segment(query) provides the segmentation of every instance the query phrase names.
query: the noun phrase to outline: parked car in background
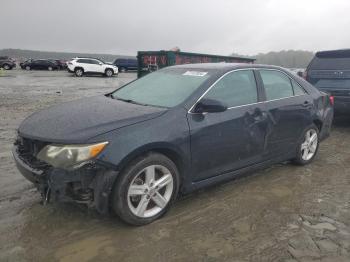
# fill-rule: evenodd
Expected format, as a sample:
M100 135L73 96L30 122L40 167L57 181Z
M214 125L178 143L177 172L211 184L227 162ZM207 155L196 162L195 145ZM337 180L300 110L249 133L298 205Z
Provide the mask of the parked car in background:
M15 61L10 58L6 56L0 56L0 68L2 68L6 70L10 70L16 67L16 65Z
M67 65L65 60L53 59L49 59L52 61L57 64L59 70L63 70L67 69Z
M315 157L321 141L329 135L333 117L333 105L330 96L318 90L301 78L280 67L246 64L235 64L218 63L214 64L193 64L168 67L140 78L111 93L64 103L35 113L22 122L18 130L18 136L13 149L14 158L21 173L37 187L46 202L50 200L84 203L104 214L111 208L127 223L141 225L149 223L162 216L169 208L179 193L187 193L210 185L228 180L240 174L283 161L290 160L301 165L309 164Z
M37 60L28 60L25 62L20 64L22 69L29 70L48 70L50 71L54 70L58 70L59 68L58 64L50 60L46 59L41 59Z
M72 73L73 73L77 76L80 77L84 75L91 74L99 74L104 75L108 77L111 77L118 74L118 69L119 68L114 65L105 63L101 60L93 58L75 58L68 62L67 61L68 71Z
M305 68L289 68L290 71L295 74L301 77L302 77L304 72L305 72Z
M28 63L34 60L35 59L30 58L25 60L24 61L19 63L20 67L23 69L25 69L23 65L26 63Z
M350 114L350 49L345 49L343 50L337 50L317 52L307 68L304 75L306 80L320 90L331 94L334 98L335 112L339 114Z
M129 59L119 58L121 59L117 59L112 63L116 66L117 66L120 72L134 71L138 69L138 62L136 58L134 59Z

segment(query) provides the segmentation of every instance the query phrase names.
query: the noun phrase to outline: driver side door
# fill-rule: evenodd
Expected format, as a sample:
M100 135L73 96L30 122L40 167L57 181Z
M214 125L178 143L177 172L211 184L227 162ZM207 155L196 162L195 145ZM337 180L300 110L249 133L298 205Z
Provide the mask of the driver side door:
M228 109L224 112L212 113L188 113L188 120L190 128L191 138L192 168L193 180L195 182L242 168L257 162L261 161L264 149L264 144L267 126L263 103L259 103L260 99L260 95L253 70L240 70L228 73L215 83L202 97L203 98L215 100L227 105Z
M101 62L97 60L91 59L90 62L90 68L91 72L100 73L104 73L103 66Z

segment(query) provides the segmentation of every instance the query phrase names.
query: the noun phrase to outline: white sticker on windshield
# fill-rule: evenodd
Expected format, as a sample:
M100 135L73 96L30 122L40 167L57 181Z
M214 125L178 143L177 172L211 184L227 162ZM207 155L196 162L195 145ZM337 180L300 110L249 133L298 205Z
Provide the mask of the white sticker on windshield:
M208 72L192 71L188 71L186 72L182 75L191 76L197 76L201 77L206 75Z

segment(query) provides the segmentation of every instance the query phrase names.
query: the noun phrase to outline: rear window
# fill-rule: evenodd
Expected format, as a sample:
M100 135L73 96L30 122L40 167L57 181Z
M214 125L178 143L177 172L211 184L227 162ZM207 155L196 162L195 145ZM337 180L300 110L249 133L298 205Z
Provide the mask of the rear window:
M342 57L341 58L339 54L330 55L326 55L321 53L322 54L316 54L316 55L310 64L309 69L310 70L344 70L349 69L350 71L350 58L347 54Z

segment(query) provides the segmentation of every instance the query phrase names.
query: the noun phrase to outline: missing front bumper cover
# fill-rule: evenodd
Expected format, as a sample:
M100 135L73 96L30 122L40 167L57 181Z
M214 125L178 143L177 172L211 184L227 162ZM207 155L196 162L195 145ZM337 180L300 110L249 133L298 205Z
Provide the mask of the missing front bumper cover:
M90 163L90 164L73 171L67 171L63 169L53 168L51 167L40 170L32 167L18 155L18 151L14 148L13 153L16 164L21 173L36 186L43 199L43 204L46 204L52 201L65 202L73 202L87 204L90 208L94 208L101 213L107 213L109 208L109 196L112 190L118 172L107 168L105 166L94 163Z

